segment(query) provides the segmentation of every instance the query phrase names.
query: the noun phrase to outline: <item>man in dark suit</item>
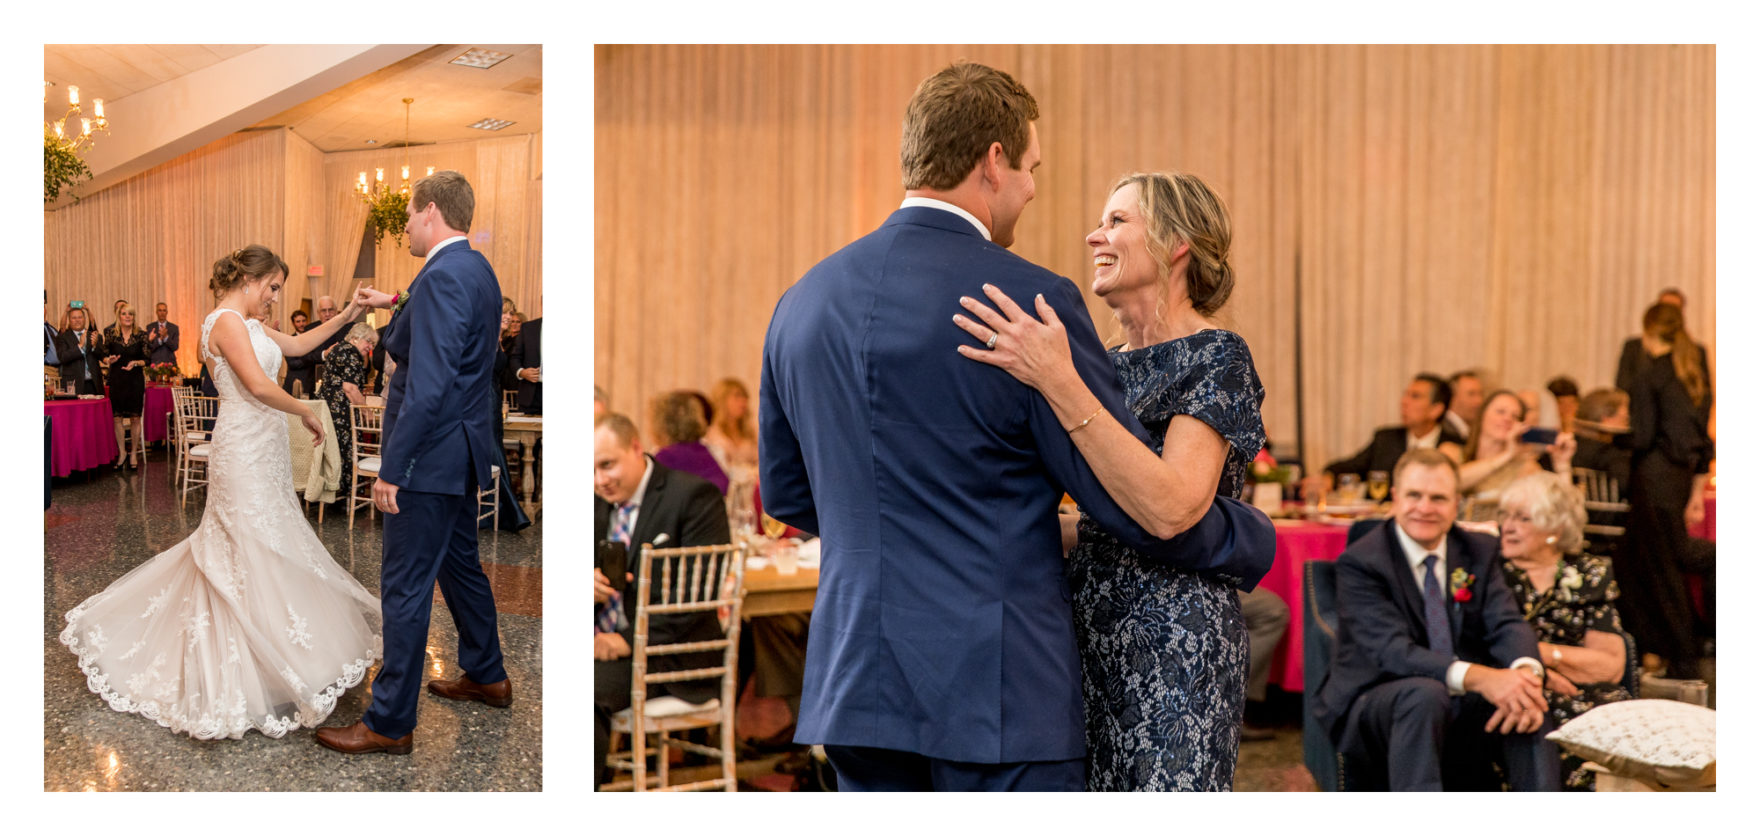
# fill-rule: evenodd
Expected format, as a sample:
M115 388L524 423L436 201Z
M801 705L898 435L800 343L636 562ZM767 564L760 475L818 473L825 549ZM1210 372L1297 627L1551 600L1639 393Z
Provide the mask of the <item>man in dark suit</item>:
M61 381L74 381L76 394L102 394L102 358L103 338L88 316L88 311L82 307L70 309L67 314L68 327L56 335L56 349L60 362Z
M282 386L285 392L293 393L296 380L301 386L302 397L309 398L316 397L317 366L320 361L323 346L301 355L290 355L285 358L286 370ZM304 311L296 310L289 315L294 334L304 333L309 328L309 318Z
M1437 451L1422 448L1405 453L1393 468L1394 517L1350 546L1337 560L1338 650L1310 708L1346 757L1362 765L1370 781L1394 790L1497 789L1485 783L1489 758L1500 757L1510 786L1518 790L1558 790L1560 777L1557 748L1543 738L1550 731L1536 637L1502 578L1496 539L1453 527L1458 505L1458 470L1452 459Z
M178 325L168 322L168 307L163 301L155 305L155 321L147 325L147 333L150 364L176 363L176 353L180 346Z
M407 291L397 297L362 290L362 301L394 310L383 346L397 363L386 401L381 471L373 487L374 505L385 513L381 578L384 662L372 685L372 703L361 721L349 727L320 729L317 739L327 747L352 754L379 751L405 755L411 750L436 578L458 632L458 662L465 675L452 680L431 680L427 690L445 699L481 701L496 708L512 704L512 689L502 662L493 595L478 558L476 509L479 486L490 484L490 462L494 460L492 368L501 292L491 266L466 240L475 204L470 185L460 173L448 169L418 180L412 188L406 229L412 254L427 259Z
M616 540L626 545L630 571L623 593L615 593L604 574L595 568L594 688L595 742L594 769L603 773L613 715L631 705L632 670L630 658L637 601L634 592L640 579L637 550L645 542L668 548L726 544L732 540L724 503L716 486L695 475L666 468L645 454L634 423L621 414L609 413L596 420L594 439L594 541ZM649 634L652 643L714 640L723 636L715 612L650 617ZM713 680L693 680L652 686L648 698L670 697L695 706L717 698L718 684ZM655 673L712 666L720 657L720 650L650 657L648 670ZM609 630L601 630L600 618L616 620Z
M47 319L48 311L47 294L45 289L44 296L44 366L49 367L60 367L60 358L55 346L56 338L59 332Z
M541 348L541 316L524 324L514 342L512 350L509 354L509 363L518 381L517 392L517 403L521 412L528 415L538 415L542 413Z
M1601 388L1590 392L1582 398L1577 415L1576 439L1577 449L1572 458L1572 466L1605 472L1612 476L1624 496L1631 479L1630 420L1630 400L1628 394L1616 388Z
M1376 471L1391 473L1393 466L1408 449L1435 448L1442 443L1465 444L1465 439L1441 421L1451 402L1452 390L1448 383L1438 376L1424 372L1415 377L1404 392L1400 404L1401 425L1378 428L1367 446L1351 457L1329 463L1323 470L1332 476L1347 473L1363 476Z
M1452 374L1447 381L1451 391L1450 403L1442 423L1463 439L1470 435L1472 423L1477 420L1485 395L1483 374L1475 369L1465 369Z
M883 226L817 264L779 301L766 336L760 388L760 480L764 508L772 517L823 537L824 548L795 741L824 744L843 790L1082 789L1086 778L1079 670L1056 508L1066 489L1098 523L1147 554L1253 586L1268 568L1275 538L1264 516L1231 499L1218 498L1206 516L1174 541L1157 541L1127 516L1105 491L1043 397L1000 370L964 359L955 348L971 341L952 321L962 294L980 298L986 281L1023 301L1042 293L1066 324L1077 370L1109 412L1144 444L1148 436L1130 412L1075 284L1008 252L1039 160L1034 98L1007 74L976 64L960 62L924 81L907 108L902 155L907 199Z

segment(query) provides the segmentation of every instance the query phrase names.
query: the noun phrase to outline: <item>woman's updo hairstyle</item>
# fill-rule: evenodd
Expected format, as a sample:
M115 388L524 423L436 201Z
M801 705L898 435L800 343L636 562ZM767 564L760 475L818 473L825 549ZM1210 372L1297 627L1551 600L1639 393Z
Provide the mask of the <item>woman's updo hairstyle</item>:
M1231 241L1231 226L1226 206L1202 180L1192 174L1157 172L1129 174L1115 183L1111 192L1132 184L1138 187L1138 208L1144 218L1148 233L1147 246L1164 278L1170 254L1183 242L1188 244L1189 260L1185 278L1187 293L1197 313L1208 317L1222 308L1232 293L1235 278L1228 258Z
M245 283L260 279L277 271L287 276L288 268L284 261L269 249L261 245L252 244L222 256L214 264L209 287L217 300Z

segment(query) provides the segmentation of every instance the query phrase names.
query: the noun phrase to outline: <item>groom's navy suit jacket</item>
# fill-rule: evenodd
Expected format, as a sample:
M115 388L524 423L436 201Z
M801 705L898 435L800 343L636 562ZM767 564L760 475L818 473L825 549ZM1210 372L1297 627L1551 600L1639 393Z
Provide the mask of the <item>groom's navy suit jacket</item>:
M981 284L995 284L1024 306L1042 292L1068 327L1076 368L1107 409L1146 445L1148 437L1129 411L1075 284L987 242L967 220L941 209L912 206L895 212L882 227L820 262L782 297L768 327L760 387L760 480L766 513L823 538L823 554L796 739L801 742L880 747L975 763L1067 760L1084 756L1080 671L1056 508L1067 490L1099 524L1146 551L1191 569L1224 573L1250 588L1270 568L1275 538L1268 518L1233 499L1220 499L1202 522L1173 542L1153 540L1110 499L1041 395L1001 370L963 358L954 347L975 342L951 322L962 294L982 299Z
M491 414L498 415L496 387L491 380L499 330L501 291L488 261L461 240L445 247L429 259L410 286L408 303L388 323L382 345L397 365L387 393L380 478L405 490L454 495L465 493L468 474L478 486L488 485L495 444Z

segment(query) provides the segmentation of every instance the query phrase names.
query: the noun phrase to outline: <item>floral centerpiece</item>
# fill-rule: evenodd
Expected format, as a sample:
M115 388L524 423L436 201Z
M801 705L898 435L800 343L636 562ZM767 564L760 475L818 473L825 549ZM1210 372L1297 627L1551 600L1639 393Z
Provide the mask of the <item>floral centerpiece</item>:
M1293 480L1294 471L1290 466L1273 465L1265 461L1255 461L1250 468L1255 486L1252 494L1253 504L1269 515L1281 513L1284 490L1284 486Z
M1286 465L1271 465L1263 461L1255 461L1251 467L1253 480L1257 483L1269 483L1288 484L1292 481L1293 469Z
M181 379L182 374L177 364L166 362L164 363L151 364L145 367L145 372L149 381L155 383L165 383L174 382Z

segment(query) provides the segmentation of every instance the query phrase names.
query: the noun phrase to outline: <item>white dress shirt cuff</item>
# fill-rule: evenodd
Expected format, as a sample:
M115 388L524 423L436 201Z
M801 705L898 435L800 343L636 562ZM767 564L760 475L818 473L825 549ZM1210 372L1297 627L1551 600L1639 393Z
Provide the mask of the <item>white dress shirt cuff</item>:
M1451 696L1459 696L1465 694L1464 679L1471 663L1459 659L1451 663L1446 673L1445 680L1448 691ZM1538 677L1544 677L1544 666L1537 660L1530 657L1520 657L1509 664L1510 669L1527 669Z
M1452 696L1457 696L1465 694L1464 679L1471 663L1459 659L1450 664L1445 677L1448 693Z

